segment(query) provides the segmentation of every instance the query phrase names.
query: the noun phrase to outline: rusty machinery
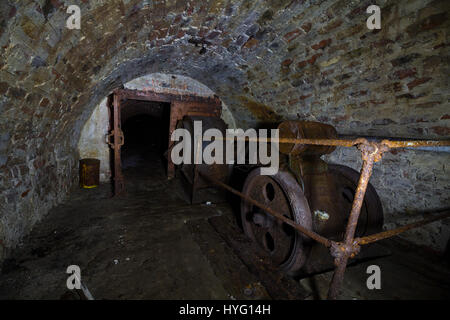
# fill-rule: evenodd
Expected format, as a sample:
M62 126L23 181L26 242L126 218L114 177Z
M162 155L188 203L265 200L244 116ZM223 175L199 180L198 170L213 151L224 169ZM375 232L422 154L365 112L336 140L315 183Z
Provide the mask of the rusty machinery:
M280 145L280 152L288 157L288 165L280 169L277 174L271 176L261 175L260 169L254 169L246 179L242 193L264 205L283 214L287 218L322 236L335 241L343 238L359 177L357 172L346 166L328 164L319 157L335 150L335 146L316 146L287 143ZM245 233L265 249L280 268L292 275L316 273L333 267L333 261L323 247L303 235L296 232L290 225L269 215L263 210L244 200L241 204L241 219ZM363 236L381 231L383 223L383 215L381 203L374 188L369 184L363 204L356 231L356 236ZM280 138L308 138L337 139L337 132L332 126L316 122L296 121L286 121L279 125Z
M361 247L375 242L450 216L450 212L446 211L438 215L388 231L382 231L383 221L383 213L380 201L374 188L369 182L373 167L389 149L398 148L449 146L450 141L392 141L388 140L370 141L364 138L350 139L338 139L336 130L332 126L316 122L296 121L286 121L279 125L280 139L280 152L287 156L287 165L282 166L276 175L268 176L261 175L261 168L254 168L247 177L241 192L228 185L229 167L222 165L195 165L182 168L183 174L191 184L192 200L196 191L206 187L217 186L241 198L241 215L244 231L248 237L260 244L270 255L274 263L290 275L314 273L322 271L328 267L335 268L328 294L330 300L338 297L347 265L349 260L362 255ZM319 157L331 153L337 147L357 147L361 154L363 162L360 173L346 166L328 164ZM218 125L221 131L225 130L225 124L219 119L208 118L203 130ZM193 118L185 118L182 125L192 131ZM254 138L243 138L250 141ZM269 142L271 138L263 138Z
M217 186L241 198L241 215L245 233L268 251L277 265L289 274L313 273L322 270L328 265L334 265L335 269L328 293L328 299L337 299L348 261L360 254L360 248L375 242L450 216L449 210L426 219L391 230L381 232L383 217L380 201L375 190L369 183L373 167L389 149L427 147L450 146L450 141L411 140L407 141L369 141L365 138L349 139L339 139L335 129L331 126L315 122L287 121L280 124L280 152L288 157L287 163L274 176L262 176L258 167L247 176L242 192L227 185L231 170L230 166L221 164L183 164L180 169L185 182L190 186L190 202L198 202L196 195L202 190ZM182 97L183 101L177 96L146 91L118 89L108 99L111 123L108 141L114 151L114 164L115 196L124 192L124 181L120 164L120 147L124 143L120 128L120 106L121 98L141 100L172 102L174 111L171 115L171 133L176 123L192 133L194 120L202 120L203 132L210 128L218 129L223 133L227 126L219 117L221 110L218 98L212 100L194 96ZM363 160L360 174L349 167L328 164L319 157L332 152L337 147L357 147ZM199 146L192 145L194 158L197 148L206 148L207 142ZM199 112L195 109L197 105L204 108ZM271 138L262 138L269 142ZM113 142L109 141L113 135Z

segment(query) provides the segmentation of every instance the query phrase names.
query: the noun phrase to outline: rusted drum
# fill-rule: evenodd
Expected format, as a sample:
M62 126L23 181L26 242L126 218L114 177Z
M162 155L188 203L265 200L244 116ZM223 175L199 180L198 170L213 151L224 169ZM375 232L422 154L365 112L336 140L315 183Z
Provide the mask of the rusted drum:
M274 210L303 226L337 242L343 239L346 227L359 177L359 173L351 168L340 165L328 165L328 173L334 180L336 199L334 214L339 216L336 221L330 219L325 222L333 224L327 228L313 222L315 217L311 211L311 206L304 194L303 188L292 174L286 171L279 171L276 175L270 176L261 175L261 168L254 169L247 177L242 191L245 195ZM327 249L321 245L304 236L283 222L244 200L241 200L241 216L243 228L246 235L261 246L270 256L274 264L291 276L303 275L331 270L334 266L333 261ZM369 183L366 192L356 230L355 236L360 237L381 231L383 224L383 212L380 200L373 186Z
M79 169L79 173L80 187L85 188L96 188L99 184L100 160L91 158L90 158L80 159Z
M356 230L355 237L360 237L383 231L382 230L383 222L383 211L381 202L375 188L369 183L367 187ZM340 208L346 215L348 220L351 209L360 174L359 172L349 167L342 165L329 164L328 167L329 172L334 176L337 194L340 198ZM345 230L342 230L342 232L338 238L342 238Z
M311 241L297 232L290 226L244 200L241 201L241 216L243 228L246 235L251 239L256 242L270 255L274 263L280 267L283 271L293 275L302 267L306 260L310 247L309 242ZM247 196L282 214L308 229L312 229L312 224L311 215L307 200L294 177L288 172L279 170L277 174L271 176L265 175L261 175L261 168L255 168L248 176L243 187L243 193Z
M337 138L337 131L333 126L317 122L309 121L283 121L278 127L280 140L284 138L291 139L333 139ZM323 146L288 143L283 143L280 141L279 149L281 153L295 155L301 154L306 155L321 155L330 153L335 150L335 146Z

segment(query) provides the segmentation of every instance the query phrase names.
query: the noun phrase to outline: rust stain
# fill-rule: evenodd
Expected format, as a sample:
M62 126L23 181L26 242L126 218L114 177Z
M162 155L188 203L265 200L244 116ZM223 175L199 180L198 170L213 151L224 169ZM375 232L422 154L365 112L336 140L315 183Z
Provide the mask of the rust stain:
M266 121L278 121L282 119L282 116L276 113L272 108L268 106L250 99L244 96L240 96L239 98L245 108L247 108L257 120Z
M26 196L31 190L29 189L27 190L21 194L21 196L22 198Z

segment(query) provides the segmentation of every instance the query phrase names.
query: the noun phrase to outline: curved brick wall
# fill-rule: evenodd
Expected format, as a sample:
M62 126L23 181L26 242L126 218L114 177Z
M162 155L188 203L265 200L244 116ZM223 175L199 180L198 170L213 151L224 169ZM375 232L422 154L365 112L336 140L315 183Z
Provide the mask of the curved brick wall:
M229 0L105 1L22 0L24 1L0 1L0 238L3 246L12 247L54 205L62 200L76 178L78 154L77 145L81 130L94 109L111 90L134 78L155 72L185 75L205 84L224 101L241 127L253 126L259 122L276 121L283 119L311 119L334 124L340 133L429 138L448 138L450 134L448 92L448 55L449 1L402 0L398 1ZM448 206L448 154L440 153L430 157L414 156L403 153L401 163L407 164L423 162L436 169L428 175L415 174L404 177L409 184L420 183L437 207ZM371 31L366 28L366 8L375 2L382 9L382 30ZM66 29L67 6L78 3L82 12L81 30ZM392 196L398 188L394 183L391 192L387 183L384 199L393 203L410 200ZM414 210L424 209L425 201L410 204ZM442 251L442 245L427 239L426 243ZM448 227L441 227L441 238L448 234ZM398 166L393 159L385 163L393 167ZM336 153L336 160L344 160L346 156ZM428 180L435 184L427 190Z

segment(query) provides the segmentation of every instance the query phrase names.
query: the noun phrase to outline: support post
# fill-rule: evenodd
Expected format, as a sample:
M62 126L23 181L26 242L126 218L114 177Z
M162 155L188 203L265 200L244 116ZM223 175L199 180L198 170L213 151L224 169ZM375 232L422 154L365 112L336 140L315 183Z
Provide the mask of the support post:
M375 162L380 160L383 152L387 150L386 146L374 143L368 143L367 141L357 146L361 152L363 161L361 172L357 187L344 238L343 243L334 242L330 249L331 253L335 259L336 268L332 278L328 293L328 300L335 300L340 293L340 291L343 281L348 259L359 252L359 246L354 237L357 225L369 180L372 174L373 166Z

